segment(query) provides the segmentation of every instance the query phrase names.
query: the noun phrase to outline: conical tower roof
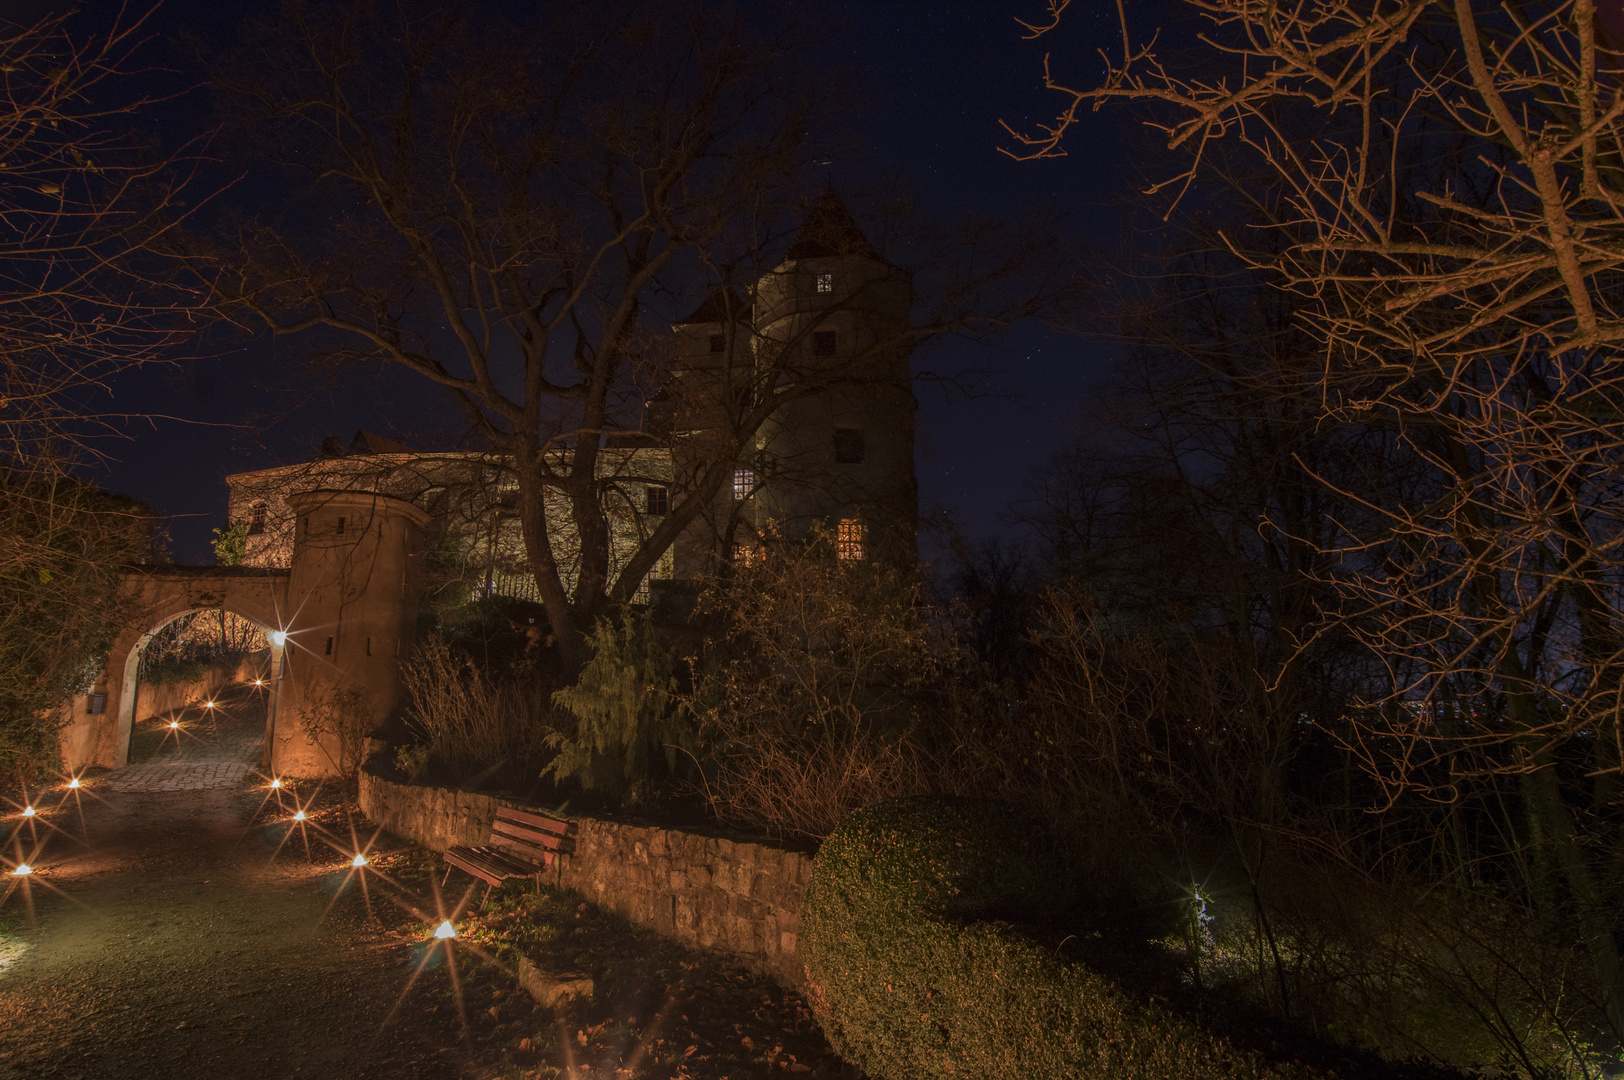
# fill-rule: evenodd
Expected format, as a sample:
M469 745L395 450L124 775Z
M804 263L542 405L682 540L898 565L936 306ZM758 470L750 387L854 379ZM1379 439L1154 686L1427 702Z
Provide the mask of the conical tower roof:
M834 191L828 189L815 203L803 223L786 255L789 260L837 256L859 256L881 262L880 256Z
M726 322L730 315L735 322L748 322L750 314L750 304L735 289L715 290L689 315L674 322L674 326Z

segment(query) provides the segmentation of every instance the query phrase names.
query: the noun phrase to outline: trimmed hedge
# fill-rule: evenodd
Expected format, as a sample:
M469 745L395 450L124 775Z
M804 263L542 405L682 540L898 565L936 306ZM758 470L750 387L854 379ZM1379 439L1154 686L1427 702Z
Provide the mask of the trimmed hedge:
M1309 1075L1300 1069L1271 1065L1155 1005L1139 1005L1102 977L1079 965L1066 965L1004 921L986 921L1052 911L1070 896L1069 878L1039 826L1002 804L972 800L913 797L882 801L852 815L822 844L805 895L801 944L814 1004L834 1048L878 1080L945 1078L1056 1080L1252 1080Z

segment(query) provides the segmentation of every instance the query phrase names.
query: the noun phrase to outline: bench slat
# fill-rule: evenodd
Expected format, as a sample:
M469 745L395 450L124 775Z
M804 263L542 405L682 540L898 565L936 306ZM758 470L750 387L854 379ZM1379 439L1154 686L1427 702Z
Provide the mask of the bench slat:
M500 805L492 825L490 843L482 846L459 846L449 849L444 856L448 863L492 885L498 885L506 878L532 875L553 864L557 853L571 850L573 846L569 833L572 823Z
M536 847L559 851L567 841L564 837L548 832L542 832L520 825L498 819L492 825L492 837L500 835L512 837Z
M567 834L570 823L551 818L544 815L505 806L498 806L496 813L497 821L510 820L535 826L562 837Z
M500 884L502 878L510 875L500 875L483 860L468 857L465 853L471 849L448 849L444 856L445 860L452 865L472 875L493 885Z

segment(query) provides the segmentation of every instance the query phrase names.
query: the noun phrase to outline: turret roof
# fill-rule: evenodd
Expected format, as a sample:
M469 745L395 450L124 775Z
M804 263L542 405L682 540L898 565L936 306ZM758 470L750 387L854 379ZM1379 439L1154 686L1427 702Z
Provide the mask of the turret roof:
M826 190L809 212L786 255L789 260L837 256L857 256L880 261L880 256L834 191Z
M750 304L734 289L718 289L709 296L688 316L675 322L674 326L724 322L729 312L735 321L748 321L750 314Z

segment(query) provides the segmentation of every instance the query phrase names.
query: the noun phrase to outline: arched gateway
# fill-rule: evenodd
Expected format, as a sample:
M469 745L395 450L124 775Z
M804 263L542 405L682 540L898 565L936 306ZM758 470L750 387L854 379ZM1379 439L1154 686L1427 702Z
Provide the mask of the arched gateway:
M76 769L91 765L117 767L126 763L136 701L136 674L141 649L158 629L188 612L221 607L264 627L272 653L266 764L278 775L329 776L352 768L356 743L399 704L399 662L408 655L416 624L424 512L403 500L364 491L311 491L290 499L298 515L291 568L161 566L132 570L123 577L121 605L133 614L111 649L93 695L76 699L60 740L65 765Z

